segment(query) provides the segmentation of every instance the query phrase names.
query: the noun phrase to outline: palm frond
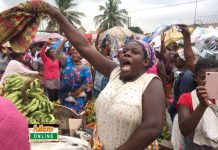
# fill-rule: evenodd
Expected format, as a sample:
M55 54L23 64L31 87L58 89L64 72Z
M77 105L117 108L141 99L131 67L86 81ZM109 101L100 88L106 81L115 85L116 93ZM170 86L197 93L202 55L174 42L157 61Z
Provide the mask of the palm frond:
M98 24L100 28L111 28L115 26L125 26L123 25L128 24L128 12L124 9L119 9L119 5L121 4L121 0L107 0L107 2L105 2L105 6L100 5L99 8L100 11L103 11L103 14L99 15L94 17L94 21L97 27Z

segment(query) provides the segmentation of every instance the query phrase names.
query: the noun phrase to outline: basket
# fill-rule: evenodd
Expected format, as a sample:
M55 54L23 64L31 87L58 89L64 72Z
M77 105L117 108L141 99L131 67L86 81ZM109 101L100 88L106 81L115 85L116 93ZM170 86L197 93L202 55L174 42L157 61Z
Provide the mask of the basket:
M23 102L26 104L30 103L30 99L27 98L27 92L26 92L30 85L34 80L34 78L27 78L29 79L25 79L27 80L25 81L21 91Z
M69 119L70 118L83 119L83 116L79 115L81 114L78 114L74 111L64 106L56 104L54 104L54 107L53 114L58 122L56 123L59 124L59 127L62 135L70 135Z

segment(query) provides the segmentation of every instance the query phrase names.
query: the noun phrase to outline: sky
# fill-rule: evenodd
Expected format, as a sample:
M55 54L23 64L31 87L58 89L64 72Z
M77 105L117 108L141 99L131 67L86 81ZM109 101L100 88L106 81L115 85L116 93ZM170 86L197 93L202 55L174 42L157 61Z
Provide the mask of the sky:
M196 5L195 0L121 0L122 4L118 7L121 9L125 9L129 12L129 17L131 17L131 26L138 26L145 32L150 32L154 31L157 27L161 25L168 24L183 22L188 22L188 23L192 22L195 15L195 7ZM99 5L105 5L106 0L73 0L79 5L74 8L77 11L83 12L86 16L81 18L82 26L88 31L94 31L98 28L95 25L93 17L102 13L99 10ZM216 14L218 19L218 0L198 0L196 12L196 17L198 18L204 16L213 16L211 17L204 17L204 20L214 20ZM8 9L20 3L25 2L25 0L0 0L0 11ZM44 0L54 5L54 0ZM189 3L185 4L181 5L182 3ZM180 4L180 5L174 6L176 4ZM194 2L190 4L189 2ZM199 19L197 19L200 23ZM171 7L168 6L171 5Z

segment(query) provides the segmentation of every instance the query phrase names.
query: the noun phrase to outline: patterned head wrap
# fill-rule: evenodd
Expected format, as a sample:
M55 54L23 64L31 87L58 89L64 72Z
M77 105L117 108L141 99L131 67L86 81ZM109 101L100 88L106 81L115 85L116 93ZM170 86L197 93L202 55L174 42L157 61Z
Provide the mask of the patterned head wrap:
M19 53L24 52L27 50L30 44L33 40L34 39L38 29L39 23L39 14L35 12L43 12L46 10L44 1L38 0L33 0L35 1L30 1L19 5L0 13L0 45L1 45L6 42L9 41L11 46L14 51Z
M147 54L149 59L149 63L148 67L150 68L151 67L155 64L156 59L155 50L150 44L145 42L141 40L136 40L136 42L137 42L143 46L145 51Z

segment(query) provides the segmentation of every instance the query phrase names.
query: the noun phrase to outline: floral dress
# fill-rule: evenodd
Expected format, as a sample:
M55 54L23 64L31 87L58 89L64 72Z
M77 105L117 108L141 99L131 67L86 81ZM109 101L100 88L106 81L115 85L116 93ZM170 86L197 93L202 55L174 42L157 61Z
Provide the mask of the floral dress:
M82 64L78 65L74 64L72 67L70 66L67 67L63 76L63 79L61 83L61 88L60 92L62 93L61 96L61 101L64 101L64 105L69 108L72 109L78 113L82 112L84 109L86 102L86 93L90 91L92 86L92 78L91 71L89 67ZM70 93L76 92L79 88L82 88L83 90L77 97L73 97L74 101L74 102L66 100L72 95Z

